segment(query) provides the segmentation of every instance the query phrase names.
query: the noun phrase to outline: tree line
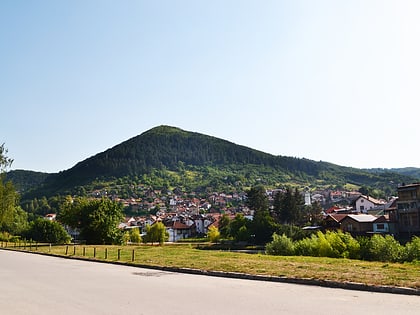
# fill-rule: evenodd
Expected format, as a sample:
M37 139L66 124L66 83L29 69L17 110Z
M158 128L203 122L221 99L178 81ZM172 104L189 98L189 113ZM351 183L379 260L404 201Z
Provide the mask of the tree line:
M316 225L321 223L322 217L321 213L322 208L318 202L311 205L305 205L304 198L299 190L288 187L284 190L275 193L273 205L271 206L264 186L260 185L253 187L247 191L247 205L253 212L252 218L247 218L244 214L239 213L231 220L228 215L223 215L219 223L219 230L222 238L230 238L236 241L260 244L265 244L271 241L273 233L288 230L290 235L295 235L292 237L309 234L300 228L305 225Z

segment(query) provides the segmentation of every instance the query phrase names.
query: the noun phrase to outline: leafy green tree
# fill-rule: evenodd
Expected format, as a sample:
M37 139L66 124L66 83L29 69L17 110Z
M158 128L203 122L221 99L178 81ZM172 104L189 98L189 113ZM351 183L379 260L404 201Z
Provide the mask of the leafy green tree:
M146 234L143 239L144 242L149 243L158 243L162 246L166 240L167 240L168 236L166 229L163 223L161 222L157 222L152 225L147 225L146 228Z
M258 244L264 244L270 242L273 234L276 229L276 225L268 210L259 210L255 212L253 219L251 223L251 227L254 237L253 241Z
M207 236L209 237L210 241L211 242L215 243L220 241L221 234L220 233L217 227L213 226L210 226L208 231Z
M31 239L35 241L41 242L52 243L56 244L57 243L61 244L70 242L71 237L66 231L61 224L55 221L51 221L39 218L30 223L28 230L23 234L27 239Z
M132 230L131 228L129 235L130 237L130 241L133 243L140 243L142 242L142 238L141 237L139 228L134 228Z
M28 225L28 213L24 211L21 207L17 206L14 208L13 219L14 220L3 225L3 230L8 232L13 235L20 235L27 229Z
M245 217L242 213L238 213L233 220L232 219L229 225L229 232L231 237L238 241L246 241L250 240L251 233L249 228L251 224L251 221L246 218Z
M9 231L11 226L15 218L17 205L18 205L18 194L15 189L11 181L5 181L5 172L7 168L11 166L13 160L7 157L7 150L3 143L0 147L0 231Z
M89 199L81 197L76 199L68 198L63 205L58 217L59 221L71 227L80 231L80 238L84 240L89 244L118 244L122 243L123 232L118 229L118 225L123 219L123 207L121 203L118 203L105 198L99 199Z
M254 214L253 219L250 225L249 224L251 234L253 237L252 241L258 244L262 244L266 243L270 241L275 230L275 223L269 212L269 204L268 199L265 188L260 185L251 188L247 193L247 203L250 209L254 210Z
M2 174L10 167L13 162L13 159L9 158L7 155L8 151L6 147L5 149L4 142L1 146L0 144L0 174Z
M230 233L229 226L231 221L228 215L224 214L223 214L220 219L219 224L219 229L221 236L221 237L225 238L229 237Z

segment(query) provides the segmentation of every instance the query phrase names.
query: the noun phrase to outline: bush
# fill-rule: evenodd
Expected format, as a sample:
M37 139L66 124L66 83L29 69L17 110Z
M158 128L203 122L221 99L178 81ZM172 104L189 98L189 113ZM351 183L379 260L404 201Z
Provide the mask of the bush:
M132 229L131 229L129 234L129 238L132 243L141 243L142 241L142 239L139 228L134 228Z
M317 239L316 235L312 235L312 237L303 239L296 242L295 241L294 247L295 255L304 256L317 256L316 251L317 253Z
M280 236L274 232L273 237L273 241L267 244L266 249L266 253L272 255L280 255L287 256L294 255L294 248L293 241L284 234Z
M346 246L346 250L343 253L342 257L346 258L355 259L360 259L360 246L359 242L348 233L342 233L341 231L337 233L344 242Z
M313 232L312 231L304 230L300 227L294 225L282 224L278 224L276 228L276 233L279 235L285 234L288 237L294 241L302 240L311 236Z
M408 261L420 261L420 237L412 237L414 238L410 241L412 242L407 243L405 247L405 260Z
M366 261L367 260L389 262L394 262L403 261L405 251L403 246L390 235L382 236L377 234L371 237L368 242L363 245L368 247L364 251Z
M211 242L215 243L220 241L221 235L217 227L213 226L210 226L207 234Z

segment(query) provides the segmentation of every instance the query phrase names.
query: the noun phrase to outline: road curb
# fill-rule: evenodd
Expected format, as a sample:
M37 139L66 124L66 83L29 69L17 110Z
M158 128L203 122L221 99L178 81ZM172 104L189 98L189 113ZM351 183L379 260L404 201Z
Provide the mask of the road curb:
M83 257L65 256L47 253L28 251L17 250L12 248L0 248L2 250L20 252L55 257L59 258L93 262L142 268L156 270L189 274L238 279L264 281L274 282L295 284L316 286L332 288L337 288L349 290L396 294L409 295L415 295L420 296L420 289L409 288L405 287L379 286L368 285L362 283L342 282L327 280L296 278L261 275L254 275L241 273L217 271L212 271L188 268L168 267L152 266L128 262L112 261L107 261Z

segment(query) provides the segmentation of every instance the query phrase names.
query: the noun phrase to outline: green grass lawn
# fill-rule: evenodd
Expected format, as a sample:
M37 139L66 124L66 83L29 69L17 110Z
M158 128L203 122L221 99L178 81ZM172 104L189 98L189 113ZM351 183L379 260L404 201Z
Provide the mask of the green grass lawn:
M153 267L167 267L188 268L212 271L234 272L255 275L276 276L292 278L304 278L345 282L352 282L373 285L404 287L420 289L420 263L394 263L370 262L357 260L316 257L290 256L272 256L264 254L249 254L235 252L197 249L196 245L186 244L166 244L162 246L143 245L137 246L111 246L107 245L89 246L85 245L53 246L32 246L30 250L64 256L69 256L82 257L99 260L117 261ZM8 247L14 248L9 243ZM28 246L24 250L29 250Z

